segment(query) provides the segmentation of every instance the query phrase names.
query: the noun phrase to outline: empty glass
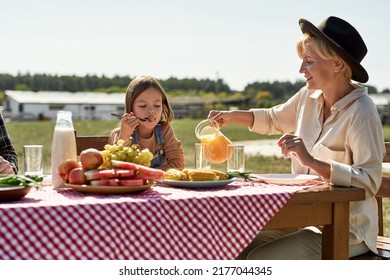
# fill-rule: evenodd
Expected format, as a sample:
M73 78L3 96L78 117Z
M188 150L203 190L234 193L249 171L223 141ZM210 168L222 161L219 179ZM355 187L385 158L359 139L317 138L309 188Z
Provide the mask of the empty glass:
M41 145L25 145L23 146L24 166L24 175L37 175L42 176L43 174L43 146Z
M227 171L229 172L233 172L237 171L240 172L244 172L245 170L245 156L244 145L242 144L229 144L227 148L230 153L231 151L231 154L227 161Z

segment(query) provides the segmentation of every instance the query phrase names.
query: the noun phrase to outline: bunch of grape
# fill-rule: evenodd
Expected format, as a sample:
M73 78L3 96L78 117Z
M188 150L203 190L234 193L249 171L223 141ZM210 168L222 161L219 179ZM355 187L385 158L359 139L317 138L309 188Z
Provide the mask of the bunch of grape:
M103 156L103 160L102 168L112 168L111 164L111 160L116 160L130 162L142 165L149 167L153 158L153 154L147 149L140 150L138 145L132 144L126 145L124 140L120 139L114 145L106 144L103 151L101 152Z

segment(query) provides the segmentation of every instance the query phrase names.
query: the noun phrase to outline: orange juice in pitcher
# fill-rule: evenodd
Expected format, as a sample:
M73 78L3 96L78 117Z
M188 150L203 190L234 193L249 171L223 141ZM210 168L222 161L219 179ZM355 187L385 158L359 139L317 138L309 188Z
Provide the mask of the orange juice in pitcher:
M197 138L203 143L208 143L206 152L205 156L208 161L212 163L221 163L225 161L230 157L232 150L228 148L228 144L231 144L231 142L220 130L218 123L214 121L210 120L204 120L196 126L195 131Z

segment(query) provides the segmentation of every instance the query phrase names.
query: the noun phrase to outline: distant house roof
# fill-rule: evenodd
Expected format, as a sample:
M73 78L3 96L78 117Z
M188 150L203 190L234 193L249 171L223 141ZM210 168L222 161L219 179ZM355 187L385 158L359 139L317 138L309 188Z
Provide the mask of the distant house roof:
M123 105L125 101L125 93L105 93L83 92L50 92L42 91L38 92L28 91L22 91L6 90L5 95L13 99L19 103L28 104L97 104L104 104Z

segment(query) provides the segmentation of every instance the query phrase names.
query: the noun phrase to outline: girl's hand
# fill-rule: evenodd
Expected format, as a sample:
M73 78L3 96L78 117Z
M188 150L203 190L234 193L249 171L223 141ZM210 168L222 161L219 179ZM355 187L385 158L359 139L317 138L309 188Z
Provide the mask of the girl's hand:
M123 115L121 120L120 131L119 139L128 139L131 137L134 132L134 131L139 124L141 122L135 116L133 112L131 112Z
M291 134L285 134L278 140L277 144L281 149L282 153L284 157L296 156L300 163L304 166L310 167L310 165L313 161L314 160L307 150L303 142L302 138L299 137Z

